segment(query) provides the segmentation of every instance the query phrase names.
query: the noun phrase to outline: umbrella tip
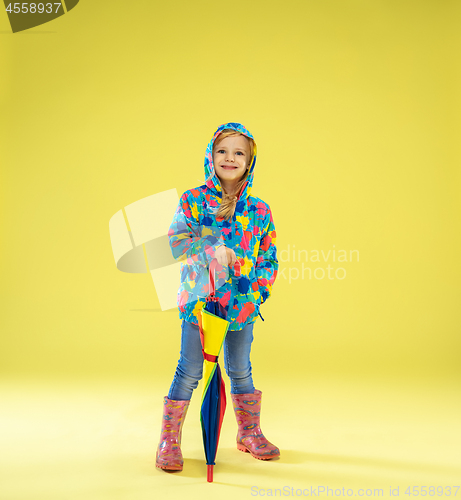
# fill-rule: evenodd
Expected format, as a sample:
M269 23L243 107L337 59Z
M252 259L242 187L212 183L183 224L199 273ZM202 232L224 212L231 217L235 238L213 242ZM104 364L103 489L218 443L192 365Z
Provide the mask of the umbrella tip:
M213 482L213 465L207 465L207 482Z

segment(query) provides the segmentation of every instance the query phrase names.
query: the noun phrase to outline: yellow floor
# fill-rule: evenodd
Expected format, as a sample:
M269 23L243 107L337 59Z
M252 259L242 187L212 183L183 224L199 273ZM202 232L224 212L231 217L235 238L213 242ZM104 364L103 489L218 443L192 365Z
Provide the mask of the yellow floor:
M225 415L213 484L207 484L199 418L201 386L195 391L183 431L184 471L170 474L155 468L155 452L160 432L162 399L166 390L146 382L128 381L47 382L3 381L0 385L1 412L0 417L0 499L5 500L142 500L188 498L210 498L223 499L240 497L371 496L390 497L389 489L402 498L409 498L416 495L404 495L408 488L426 486L427 496L448 496L461 498L461 473L461 438L459 384L449 380L417 382L342 378L304 380L287 392L283 384L272 380L264 381L262 408L262 430L282 450L280 459L264 463L238 451L234 445L236 426L230 402Z

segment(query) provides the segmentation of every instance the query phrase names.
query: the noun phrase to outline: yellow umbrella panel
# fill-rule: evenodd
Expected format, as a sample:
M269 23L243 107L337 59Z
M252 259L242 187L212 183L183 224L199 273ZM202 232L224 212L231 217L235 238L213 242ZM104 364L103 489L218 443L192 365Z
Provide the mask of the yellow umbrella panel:
M204 389L202 395L202 403L212 377L215 371L217 364L217 359L220 353L230 323L226 320L202 308L198 314L202 344L204 355L204 369L203 373L204 385Z

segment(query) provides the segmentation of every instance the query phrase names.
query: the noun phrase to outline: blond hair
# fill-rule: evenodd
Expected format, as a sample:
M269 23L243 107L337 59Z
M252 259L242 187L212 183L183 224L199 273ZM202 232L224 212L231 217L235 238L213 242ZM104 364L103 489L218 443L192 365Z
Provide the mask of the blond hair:
M250 151L250 160L248 163L248 167L242 177L237 183L234 194L225 192L224 188L221 184L222 192L222 200L219 208L216 214L217 217L226 219L227 220L231 219L234 214L238 197L248 177L253 160L254 154L254 140L241 133L232 129L224 129L216 139L213 145L213 154L218 144L225 138L231 136L241 135L248 140Z

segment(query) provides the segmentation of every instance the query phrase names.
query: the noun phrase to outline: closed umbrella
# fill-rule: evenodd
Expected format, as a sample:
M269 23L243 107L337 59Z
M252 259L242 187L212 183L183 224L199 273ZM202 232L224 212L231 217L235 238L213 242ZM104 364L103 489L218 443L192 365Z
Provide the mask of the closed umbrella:
M218 361L218 357L230 324L225 317L225 310L219 303L215 293L215 271L218 264L217 260L213 259L209 266L210 286L205 306L198 313L198 320L204 360L204 369L203 373L204 387L202 398L200 416L207 467L207 482L213 482L213 472L221 428L226 406L225 386ZM234 276L240 276L240 265L237 261L234 267ZM229 305L230 309L233 303L231 290Z

